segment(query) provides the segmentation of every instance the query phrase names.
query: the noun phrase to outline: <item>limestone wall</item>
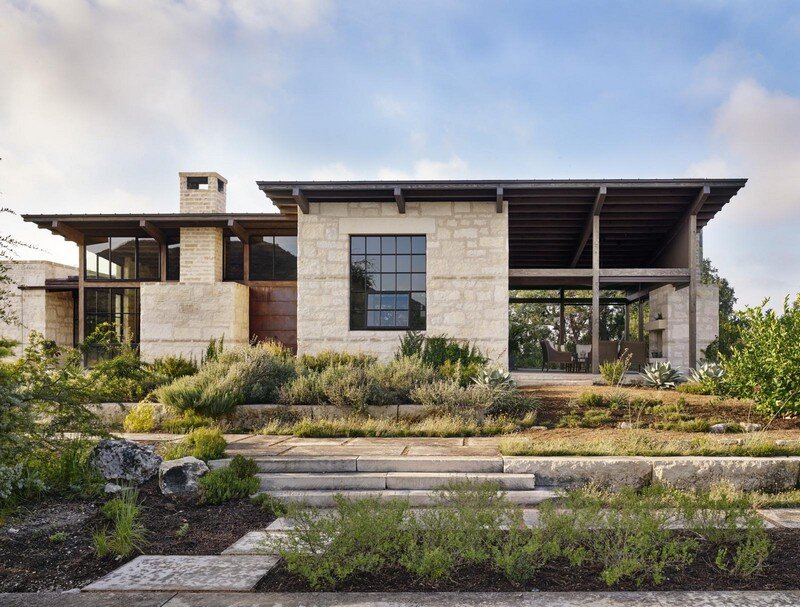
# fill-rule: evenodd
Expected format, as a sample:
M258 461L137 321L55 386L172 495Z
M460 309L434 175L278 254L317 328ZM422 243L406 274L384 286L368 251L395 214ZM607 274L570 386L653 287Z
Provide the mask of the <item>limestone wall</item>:
M654 321L660 313L667 324L662 333L661 342L663 357L671 362L674 367L686 370L689 366L689 288L676 289L671 284L650 292L650 319ZM719 335L719 289L713 285L699 285L697 300L697 361L703 360L703 350ZM655 336L651 330L651 350L653 349Z
M19 355L26 344L30 331L38 331L48 339L55 340L59 345L72 346L72 293L47 293L43 290L20 290L18 286L43 286L48 278L63 278L76 275L78 271L75 267L48 261L36 260L34 261L4 261L9 269L8 275L13 283L0 286L8 293L9 311L16 320L10 323L0 322L0 336L17 341L20 345L15 348L15 355Z
M226 209L226 188L227 180L216 172L180 172L179 177L180 188L179 193L179 208L181 213L224 213ZM187 183L187 179L193 177L205 177L208 183L206 189L189 189ZM220 183L222 188L220 192Z
M142 283L140 289L141 319L140 351L145 361L167 355L182 355L200 360L210 339L224 337L226 348L248 344L249 319L248 288L242 284L230 282L202 283L182 283Z
M223 243L222 230L218 228L180 228L181 247L180 258L180 281L184 283L191 283L195 282L206 283L218 282L222 280L223 270Z
M393 354L404 331L349 331L349 236L359 234L425 234L427 238L427 335L442 334L472 341L498 363L507 366L508 352L508 211L498 214L493 203L438 202L434 203L406 203L406 215L399 214L394 204L360 203L311 204L310 213L298 216L298 352L311 353L326 349L338 349L370 353L386 360Z

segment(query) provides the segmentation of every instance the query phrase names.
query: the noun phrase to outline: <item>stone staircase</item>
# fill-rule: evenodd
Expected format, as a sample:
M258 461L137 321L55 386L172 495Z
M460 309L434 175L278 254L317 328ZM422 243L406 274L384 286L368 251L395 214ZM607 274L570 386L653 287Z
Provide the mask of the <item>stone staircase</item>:
M313 506L325 508L334 506L334 496L340 494L353 499L370 497L407 499L414 508L433 504L436 491L458 481L489 481L498 483L506 493L506 497L514 503L526 506L538 504L556 496L551 489L536 488L536 476L531 473L514 473L506 470L504 459L499 456L399 456L350 455L346 456L266 456L253 458L258 462L261 491L285 502L305 502ZM210 461L211 468L227 465L229 459Z

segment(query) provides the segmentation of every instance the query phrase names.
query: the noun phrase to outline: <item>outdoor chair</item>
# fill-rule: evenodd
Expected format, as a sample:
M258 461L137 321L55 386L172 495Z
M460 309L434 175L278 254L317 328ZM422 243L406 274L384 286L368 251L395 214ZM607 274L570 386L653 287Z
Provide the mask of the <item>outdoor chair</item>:
M622 341L620 344L620 352L619 356L622 357L626 355L630 355L630 367L642 370L647 363L647 343L644 341Z
M619 351L619 342L615 341L608 341L600 340L599 345L598 359L600 365L617 360Z
M541 344L543 356L542 372L547 366L551 364L563 365L565 367L573 363L572 353L559 351L549 340L541 340Z

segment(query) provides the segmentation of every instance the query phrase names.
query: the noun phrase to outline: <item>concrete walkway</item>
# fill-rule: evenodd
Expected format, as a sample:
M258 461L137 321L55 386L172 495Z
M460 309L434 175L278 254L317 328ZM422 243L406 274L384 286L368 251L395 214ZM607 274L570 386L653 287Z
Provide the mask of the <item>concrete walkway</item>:
M758 592L738 592L578 592L566 593L530 592L508 593L266 593L262 594L242 593L66 593L0 594L0 606L7 607L141 607L419 607L683 607L689 605L695 607L800 607L800 591Z

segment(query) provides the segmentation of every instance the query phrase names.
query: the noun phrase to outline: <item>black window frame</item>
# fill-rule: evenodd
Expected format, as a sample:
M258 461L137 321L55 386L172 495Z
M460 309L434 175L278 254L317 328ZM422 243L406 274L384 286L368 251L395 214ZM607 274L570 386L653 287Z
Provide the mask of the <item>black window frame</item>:
M249 254L249 264L248 273L250 281L297 281L297 275L298 241L296 235L266 234L252 234L248 240ZM295 252L293 256L294 262L289 272L278 274L278 256L274 253L279 247L276 240L285 238L293 239ZM272 249L272 253L270 262L271 266L271 271L267 273L260 272L259 269L263 270L265 268L255 268L258 261L257 256L254 252L254 239L271 239Z
M121 286L117 287L86 287L84 293L86 301L82 321L84 328L84 333L87 337L100 323L107 322L115 326L124 327L127 320L133 328L132 338L127 342L133 348L138 350L141 337L141 311L140 288L131 286ZM105 348L101 346L90 346L85 353L85 363L89 365L103 357L106 353ZM124 304L126 296L126 291L133 291L134 310L116 309L113 304L115 296L121 296ZM105 300L105 310L100 311L97 303L101 297ZM126 336L117 331L118 338L124 342ZM120 323L115 322L119 316Z
M244 243L238 236L232 235L223 235L223 281L236 282L244 280ZM239 247L238 252L231 250L231 241L238 241ZM238 267L233 264L233 254L239 259ZM239 270L239 276L234 272L235 268Z
M114 277L109 270L108 276L99 276L99 256L95 254L95 264L94 271L96 276L89 276L89 245L88 243L83 246L84 265L84 279L88 282L158 282L162 281L161 272L161 261L162 249L159 243L150 237L132 236L100 236L96 237L88 237L94 240L105 239L107 250L111 250L113 238L128 238L134 240L134 261L135 275L131 277ZM158 250L157 265L157 276L154 278L149 277L141 278L140 255L139 250L141 240L151 241L155 242ZM102 244L101 240L90 244ZM113 262L113 258L109 258L109 264Z
M427 234L354 234L349 236L348 264L349 270L349 331L390 331L427 330ZM371 291L370 281L378 281L378 288ZM363 283L355 273L360 267L363 274ZM404 313L405 323L398 319ZM405 244L406 238L408 243L407 250ZM377 324L371 319L377 318Z

